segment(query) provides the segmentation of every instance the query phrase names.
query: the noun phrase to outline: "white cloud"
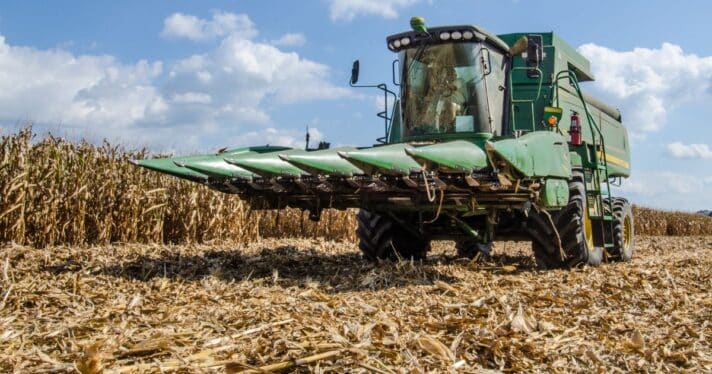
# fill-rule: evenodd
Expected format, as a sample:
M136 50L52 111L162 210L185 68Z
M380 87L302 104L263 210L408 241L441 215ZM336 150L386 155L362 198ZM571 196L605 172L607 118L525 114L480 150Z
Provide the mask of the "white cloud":
M0 35L0 116L12 120L31 120L47 123L64 123L77 126L101 125L115 127L122 127L140 120L160 115L165 109L165 103L157 89L152 81L163 72L161 62L150 63L142 60L135 64L124 65L118 62L111 56L76 56L61 50L39 50L31 48L7 45L4 37Z
M186 93L176 94L173 98L173 102L181 104L209 104L213 101L210 95L204 93L192 92L184 92Z
M312 100L341 98L348 95L348 90L331 83L329 66L304 58L295 52L286 52L273 45L252 40L237 28L221 28L201 26L200 30L213 30L206 34L217 35L229 30L237 31L226 36L214 47L202 53L186 57L168 65L158 62L139 61L133 64L121 63L111 56L76 55L57 49L47 50L9 45L0 34L0 122L6 125L24 121L34 121L38 130L51 128L55 131L98 139L105 137L114 140L129 141L131 146L144 145L166 147L204 147L223 146L228 139L241 140L237 135L250 131L252 126L264 125L277 128L269 113L281 105ZM221 19L241 19L244 25L253 24L246 15L216 13L211 20L196 19L195 24L232 24ZM270 136L277 143L293 142L276 134Z
M695 159L701 159L712 160L712 149L706 144L684 144L680 142L675 142L667 145L667 150L670 155L676 158Z
M217 122L226 119L265 122L269 119L263 104L284 104L307 100L336 98L345 96L348 91L329 83L329 68L325 65L305 59L293 52L284 52L274 46L245 39L238 35L232 35L225 38L216 49L205 54L191 56L178 62L170 69L164 89L174 95L192 91L208 92L212 100L204 106L204 115ZM193 114L198 109L192 107Z
M186 38L195 41L201 41L213 39L231 34L238 34L244 38L252 38L258 34L253 23L247 15L224 12L214 12L211 20L202 19L192 15L188 15L180 13L175 13L171 15L164 20L164 25L161 35L165 37L180 38Z
M316 128L314 127L309 127L308 130L310 137L310 141L313 144L317 143L323 140L324 140L324 134Z
M270 43L276 46L303 46L306 42L306 37L301 33L286 33L279 38L271 41Z
M636 204L651 207L692 211L703 209L710 209L709 203L712 199L712 178L697 176L681 172L663 171L648 172L644 171L635 172L629 179L624 181L622 187L614 189L614 196L624 196Z
M278 129L273 127L269 127L262 130L249 132L240 135L239 142L246 144L264 144L284 146L296 148L304 148L305 144L305 135L304 130L286 129ZM319 141L323 140L323 134L317 128L309 127L310 141L310 147L315 147Z
M330 17L332 21L344 20L349 21L360 15L374 15L389 19L396 18L400 9L413 5L420 0L329 0L329 5Z
M661 129L665 124L669 110L686 103L707 102L712 98L712 56L702 57L684 52L680 46L664 42L658 49L636 48L631 51L617 51L594 44L583 44L578 50L592 62L592 67L596 80L592 87L597 94L603 95L606 101L621 107L624 123L630 128L639 133L653 132Z
M678 172L663 171L659 172L646 172L634 174L631 178L623 183L621 190L626 192L648 197L654 197L666 194L687 194L702 191L704 184L703 180L694 176Z

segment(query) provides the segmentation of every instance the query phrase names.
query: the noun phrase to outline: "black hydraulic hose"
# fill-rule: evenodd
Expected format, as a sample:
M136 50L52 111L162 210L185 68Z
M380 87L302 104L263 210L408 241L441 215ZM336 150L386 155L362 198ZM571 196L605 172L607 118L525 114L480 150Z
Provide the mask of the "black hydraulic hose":
M505 106L506 110L503 111L502 124L502 133L499 135L504 136L505 134L509 134L510 128L510 117L513 110L511 104L510 75L512 67L513 62L511 57L503 60L506 65L505 70L505 80L504 84L505 96Z

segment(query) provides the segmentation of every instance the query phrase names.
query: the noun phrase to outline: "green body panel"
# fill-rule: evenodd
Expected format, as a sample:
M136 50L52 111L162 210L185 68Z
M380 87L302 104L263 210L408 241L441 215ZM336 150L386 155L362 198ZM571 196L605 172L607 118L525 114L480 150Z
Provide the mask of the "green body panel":
M388 130L387 137L387 143L392 144L401 142L403 129L402 127L401 110L400 108L401 104L401 100L396 100L393 109L391 118L392 118L390 126Z
M216 178L239 178L250 179L255 176L255 174L238 166L230 164L224 161L224 157L220 156L215 156L214 158L203 160L199 160L186 162L182 162L182 165L187 168Z
M583 163L581 156L577 153L573 151L569 151L570 162L572 167L580 167L584 164Z
M288 150L290 148L277 146L258 146L256 147L241 147L228 149L211 156L206 156L200 159L175 161L178 165L198 172L216 178L238 178L251 179L255 174L238 166L224 162L224 157L241 157L258 154Z
M225 161L231 164L236 165L264 177L284 176L293 177L298 177L304 175L309 175L309 173L281 159L279 155L294 155L306 153L304 150L293 149L281 152L275 152L260 154L230 157L225 157Z
M136 165L155 171L167 174L192 181L199 182L204 182L208 179L208 175L181 166L175 163L178 162L182 162L205 159L209 157L204 155L198 155L194 156L186 156L171 158L149 159L131 161Z
M600 153L595 156L592 144L594 134L599 145L601 136L595 128L587 122L584 113L587 108L594 122L600 129L604 141L609 175L614 176L626 177L630 176L630 146L627 131L620 121L615 119L603 110L591 105L584 107L579 98L567 90L560 89L559 94L559 105L567 112L575 111L581 114L582 138L585 145L575 150L582 158L584 167L594 167L595 157L602 157ZM559 131L565 135L570 123L570 118L566 117L560 122Z
M322 174L330 176L335 176L348 177L365 174L361 169L339 156L338 152L347 152L356 151L357 149L353 147L341 147L339 148L322 150L304 153L290 154L292 155L282 154L280 155L282 159L301 169L309 172L313 174Z
M226 157L234 157L239 155L258 154L262 153L288 150L290 148L275 146L257 146L255 147L238 147L224 150L212 155L200 155L155 159L133 161L136 165L189 180L202 182L207 180L210 177L234 177L251 178L254 174L246 170L233 165L227 164L223 159Z
M500 159L510 165L519 173L519 177L531 178L538 177L554 177L567 179L571 177L571 171L568 146L565 138L555 132L541 131L526 134L518 138L501 140L487 143L487 149L490 153L490 158Z
M406 144L401 143L397 144L389 145L338 153L339 155L367 173L372 175L376 170L386 174L399 176L408 175L413 172L419 171L421 167L416 161L405 153L405 148L410 146Z
M569 197L568 181L564 179L548 178L543 183L542 192L540 196L540 200L543 206L547 208L563 207L568 203Z
M419 163L428 165L430 170L437 169L444 172L469 172L482 169L488 166L488 160L486 154L482 147L484 144L478 145L472 142L461 140L456 140L432 145L412 148L406 148L405 152Z
M513 64L511 80L512 94L512 107L510 113L509 135L516 131L529 132L550 130L546 120L545 108L549 106L562 108L563 115L555 131L566 137L570 124L570 116L573 111L579 113L581 120L583 142L592 146L595 135L597 145L603 136L608 162L608 176L628 177L630 173L630 151L627 131L622 125L620 112L582 92L584 103L566 78L559 80L557 85L553 84L558 73L568 70L573 71L577 80L581 82L593 80L589 61L556 35L549 33L519 33L499 35L499 37L511 46L521 37L534 34L542 36L544 57L539 68L542 73L540 78L528 76L526 60L522 55L513 56ZM581 155L584 167L593 167L595 161L592 149L586 150L584 146L574 150ZM601 132L600 136L594 126L587 121L586 109L589 113Z

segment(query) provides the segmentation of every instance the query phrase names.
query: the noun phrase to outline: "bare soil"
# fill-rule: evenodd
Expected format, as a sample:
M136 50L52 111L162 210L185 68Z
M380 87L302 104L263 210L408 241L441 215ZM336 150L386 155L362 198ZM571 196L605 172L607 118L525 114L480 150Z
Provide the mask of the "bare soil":
M427 261L372 264L363 261L353 243L300 240L264 240L244 246L202 246L121 245L88 248L58 247L39 249L11 245L0 248L0 371L5 372L132 372L237 372L249 369L346 372L501 371L671 371L712 372L712 237L638 237L634 261L572 270L541 271L535 268L527 243L497 243L491 259L472 261L456 258L451 244L439 243Z

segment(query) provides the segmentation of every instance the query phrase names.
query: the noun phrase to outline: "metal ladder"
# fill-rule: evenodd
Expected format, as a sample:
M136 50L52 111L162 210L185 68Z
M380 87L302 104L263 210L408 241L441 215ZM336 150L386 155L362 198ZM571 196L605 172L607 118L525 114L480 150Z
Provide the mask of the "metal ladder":
M540 99L541 95L543 80L543 73L538 67L534 68L526 67L513 67L509 73L510 75L508 81L508 89L511 94L509 107L510 115L511 129L515 129L520 130L516 123L516 118L514 109L516 105L526 105L531 115L531 120L530 127L532 128L525 131L536 131L535 110L535 103ZM514 97L513 85L512 81L513 71L521 70L525 71L534 70L538 72L537 96L532 99L518 99Z
M608 249L614 247L613 238L605 235L607 227L612 233L613 215L613 206L607 160L605 142L603 135L600 128L596 123L588 108L587 104L580 89L578 81L574 72L570 70L565 70L556 74L553 85L552 90L555 88L556 105L558 106L559 102L559 81L567 78L575 90L578 97L583 107L590 130L591 131L593 160L589 159L593 165L590 183L592 187L589 190L588 183L585 183L588 213L591 220L599 222L603 248ZM591 150L587 149L587 155L591 155ZM557 125L557 129L561 134L561 130ZM583 177L587 179L586 172ZM603 202L607 197L607 203ZM600 140L598 142L596 134ZM608 208L607 213L605 208Z

